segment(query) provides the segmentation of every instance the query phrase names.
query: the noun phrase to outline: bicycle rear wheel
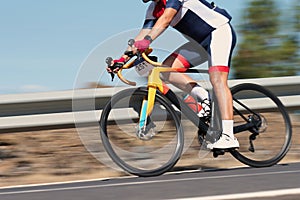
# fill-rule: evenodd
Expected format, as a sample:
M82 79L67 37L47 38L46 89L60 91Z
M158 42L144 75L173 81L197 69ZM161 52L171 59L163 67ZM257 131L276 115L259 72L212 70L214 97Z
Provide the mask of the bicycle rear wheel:
M156 96L154 109L151 114L147 119L147 125L145 138L139 135L137 129L139 121L139 116L143 99L146 99L149 91L145 88L133 89L124 90L114 95L102 111L100 122L101 137L106 151L114 162L120 167L131 174L139 176L155 176L160 175L171 169L177 162L181 155L183 148L184 141L183 132L178 114L171 105L170 101L158 92Z
M246 83L235 86L232 89L234 112L235 135L238 139L240 144L240 148L231 152L233 156L244 164L254 167L266 167L271 166L279 162L287 153L291 144L292 128L289 116L285 108L279 99L275 95L265 88L255 84Z

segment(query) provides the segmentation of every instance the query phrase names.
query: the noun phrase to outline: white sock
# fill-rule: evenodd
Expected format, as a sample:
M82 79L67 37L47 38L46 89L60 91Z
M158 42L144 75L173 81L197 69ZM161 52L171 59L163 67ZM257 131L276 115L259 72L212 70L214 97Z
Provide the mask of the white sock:
M231 120L222 120L222 123L223 133L227 134L228 136L234 139L233 126L233 122L235 121Z
M197 85L193 87L191 91L191 94L192 96L200 98L201 100L208 99L209 99L209 95L208 91L201 87L202 86Z

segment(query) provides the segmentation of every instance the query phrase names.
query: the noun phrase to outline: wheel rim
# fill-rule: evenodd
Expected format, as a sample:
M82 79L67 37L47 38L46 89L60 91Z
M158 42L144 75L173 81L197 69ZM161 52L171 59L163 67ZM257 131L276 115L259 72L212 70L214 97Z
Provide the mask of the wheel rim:
M232 92L234 99L237 98L255 111L259 113L259 117L262 119L262 123L266 123L268 125L262 124L264 127L257 130L257 135L250 131L244 131L244 132L235 134L240 143L240 147L237 151L232 151L233 156L245 164L255 167L262 167L274 165L282 159L286 154L290 146L291 136L291 126L289 117L279 99L272 94L267 90L259 86L251 84L243 84L243 85L233 88ZM243 119L235 113L235 125L241 123L247 119L248 111L241 109L243 114L245 117ZM263 102L264 106L269 105L267 109L253 103L254 101ZM252 141L255 152L248 151L251 148L250 137L256 138ZM246 94L247 99L239 99ZM239 107L235 100L234 102L234 106ZM274 107L278 107L275 110Z
M112 104L106 108L108 113L105 120L101 119L101 135L104 145L110 156L118 165L129 173L141 176L148 176L159 175L172 167L178 160L181 154L183 146L183 137L179 119L175 113L162 98L158 97L154 111L152 112L151 119L155 124L155 129L159 133L148 140L140 139L136 134L136 128L138 115L134 110L134 106L133 106L125 111L130 115L130 119L117 119L121 114L122 116L121 110L130 104L133 98L142 99L148 94L146 92L140 91L131 91L132 95L120 95L113 99L112 100ZM167 120L171 117L176 120ZM156 116L159 111L160 113Z

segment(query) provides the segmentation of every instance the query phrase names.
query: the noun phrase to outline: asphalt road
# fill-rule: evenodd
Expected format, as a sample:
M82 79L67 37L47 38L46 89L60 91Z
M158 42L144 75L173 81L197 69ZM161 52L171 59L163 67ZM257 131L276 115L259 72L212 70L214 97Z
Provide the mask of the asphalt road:
M65 183L49 184L47 185L23 186L7 188L0 188L0 200L52 200L56 199L71 200L90 200L113 199L131 200L180 199L239 199L280 199L285 200L300 199L300 163L291 164L278 165L267 168L240 168L230 169L202 170L163 175L158 177L146 178L133 177L110 179Z

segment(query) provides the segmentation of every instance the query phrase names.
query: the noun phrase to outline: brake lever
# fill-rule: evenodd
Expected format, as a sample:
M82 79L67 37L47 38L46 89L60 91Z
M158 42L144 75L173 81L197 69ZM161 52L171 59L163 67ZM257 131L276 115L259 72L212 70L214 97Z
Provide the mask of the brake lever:
M130 39L128 42L128 44L130 47L134 47L133 46L135 42L135 40L134 39Z
M113 81L115 76L114 72L113 71L118 67L113 67L115 66L110 64L113 62L113 58L111 57L107 57L106 60L106 62L108 66L108 68L110 68L112 72L110 72L111 78L112 78L111 81ZM124 54L131 58L135 56L139 57L141 56L140 53L135 53L132 51L125 51L125 53ZM132 46L133 48L135 41L134 39L130 39L128 42L128 44L131 48Z
M110 73L111 77L111 81L113 82L115 75L113 72Z
M113 61L112 57L108 57L106 58L106 62L108 66L108 68L109 68L113 71L111 72L110 73L111 77L111 81L113 81L115 76L114 71L113 73L114 68L111 64Z
M125 53L124 54L131 58L137 55L138 54L133 52L135 51L132 50L130 51L125 51ZM134 39L130 39L128 42L128 45L132 48L133 48L135 41Z
M132 52L134 51L125 51L124 54L131 58L135 56L136 55Z

